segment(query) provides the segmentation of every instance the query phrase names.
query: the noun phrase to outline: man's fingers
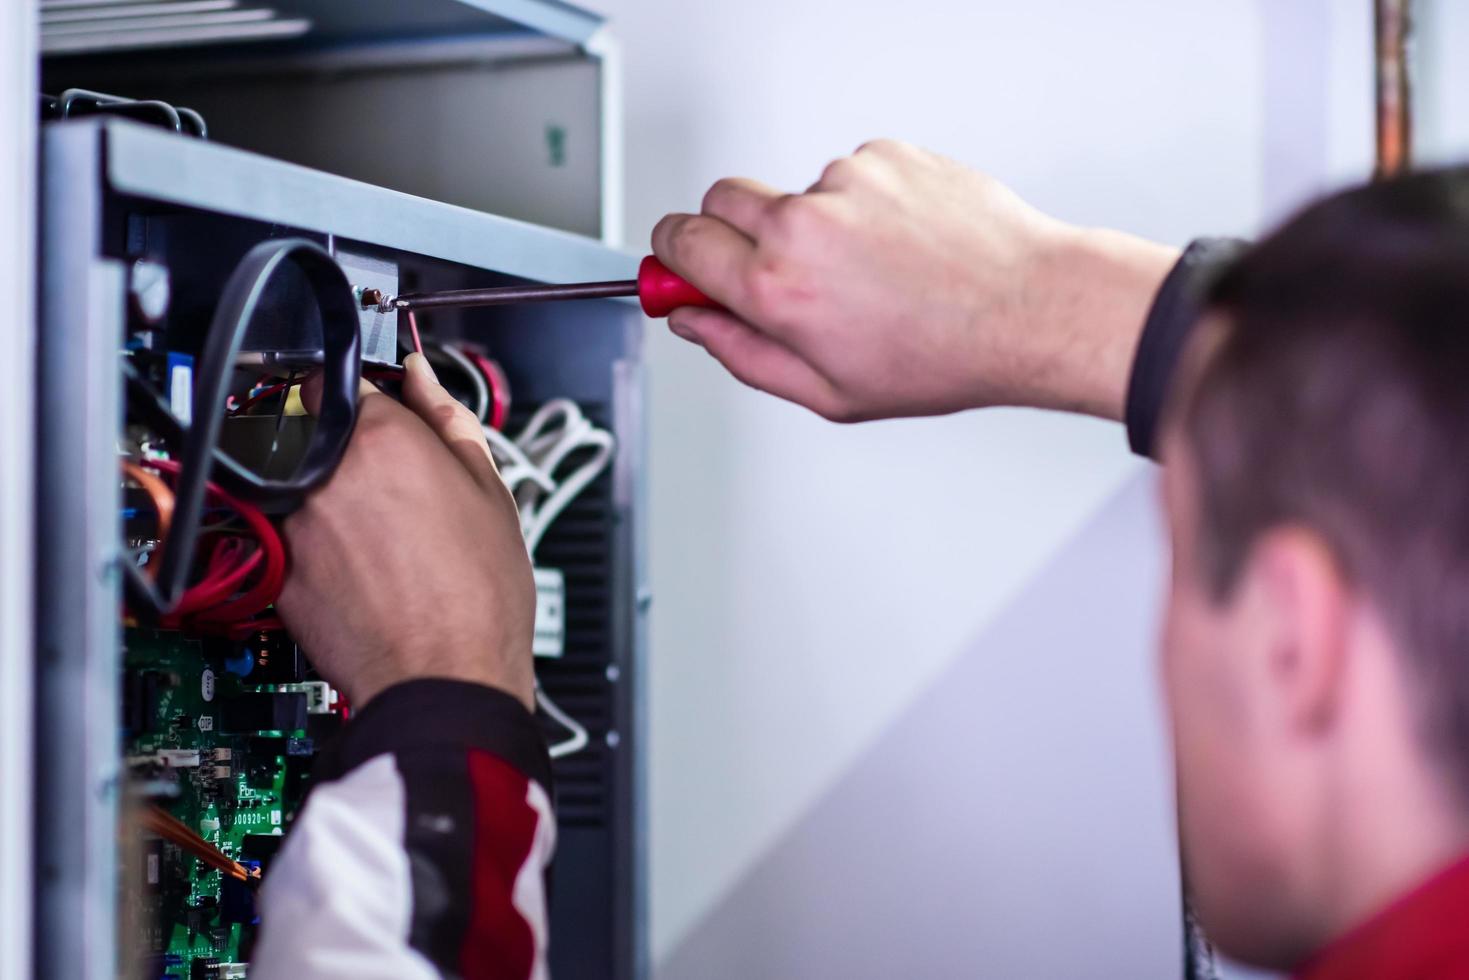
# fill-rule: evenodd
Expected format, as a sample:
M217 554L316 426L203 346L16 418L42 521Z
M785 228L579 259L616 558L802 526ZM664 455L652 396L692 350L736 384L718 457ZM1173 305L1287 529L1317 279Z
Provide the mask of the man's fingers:
M724 178L713 184L703 199L702 211L704 215L720 219L750 238L758 240L761 228L766 219L769 206L784 195L765 184L746 178Z
M752 240L723 220L705 215L671 214L662 219L654 229L652 239L654 252L668 267L688 280L712 298L729 308L740 309L748 304L749 270L755 253Z
M302 383L300 389L301 400L308 413L314 416L319 415L324 379L322 371L318 369L311 372Z
M403 403L422 419L441 439L480 486L488 492L506 492L492 458L479 421L469 409L455 399L439 384L428 361L421 353L408 354L404 361Z
M830 382L793 351L728 313L698 308L683 308L669 318L670 329L678 336L702 346L739 380L750 386L804 406L824 417L835 420L844 417L841 402Z

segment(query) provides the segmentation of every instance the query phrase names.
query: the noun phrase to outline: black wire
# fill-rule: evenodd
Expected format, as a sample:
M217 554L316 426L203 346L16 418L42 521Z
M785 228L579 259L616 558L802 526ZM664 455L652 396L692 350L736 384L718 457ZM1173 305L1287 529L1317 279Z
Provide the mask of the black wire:
M207 484L210 478L235 495L276 511L294 510L309 492L327 480L341 459L355 423L361 361L357 305L346 276L325 249L303 238L263 242L248 252L227 280L196 364L191 426L183 427L162 398L126 361L123 366L129 409L172 445L179 446L180 472L175 482L175 514L155 579L150 580L134 562L124 562L125 585L130 607L137 613L162 615L175 605L186 588L205 505ZM245 467L217 446L239 348L272 279L287 262L305 273L319 310L323 333L322 397L313 434L297 471L288 479L267 479Z
M271 445L265 460L261 468L267 470L279 447L280 435L285 423L286 412L292 387L296 384L297 373L293 370L288 375L286 381L279 394L278 409L275 419Z

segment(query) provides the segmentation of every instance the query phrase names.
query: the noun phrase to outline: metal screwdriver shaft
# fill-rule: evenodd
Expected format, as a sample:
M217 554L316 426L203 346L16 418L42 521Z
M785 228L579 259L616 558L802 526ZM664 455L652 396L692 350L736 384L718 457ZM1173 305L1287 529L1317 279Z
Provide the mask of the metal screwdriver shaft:
M631 297L638 297L645 313L651 317L664 317L680 306L694 306L719 309L719 305L665 266L655 256L647 256L640 264L637 280L627 280L569 284L531 285L410 293L388 298L376 290L364 290L361 295L362 305L386 312L399 311L409 313L422 310L479 307L554 301Z
M401 311L415 311L442 308L465 308L552 301L625 297L638 296L638 280L626 280L572 284L519 286L413 293L398 296L391 301L392 308Z

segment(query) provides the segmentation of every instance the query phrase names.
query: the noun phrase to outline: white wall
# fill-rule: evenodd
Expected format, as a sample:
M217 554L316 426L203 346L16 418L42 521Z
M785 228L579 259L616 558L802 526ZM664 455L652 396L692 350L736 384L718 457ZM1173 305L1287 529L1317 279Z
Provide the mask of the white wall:
M1469 7L1461 0L1419 0L1419 22L1422 33L1417 48L1421 72L1415 152L1423 164L1469 162L1469 113L1466 109L1466 95L1469 91Z
M1017 411L840 428L736 385L701 352L655 329L650 348L653 518L652 906L655 960L665 958L769 852L1141 465L1127 456L1119 429L1096 423ZM1073 221L1112 225L1178 244L1199 233L1255 233L1267 210L1364 165L1362 108L1353 91L1318 85L1322 71L1332 78L1356 76L1367 0L1316 0L1281 27L1279 5L1267 0L594 0L613 19L625 69L627 243L641 248L654 222L667 210L695 209L706 186L721 175L744 174L790 189L805 187L828 160L875 136L908 138L987 170L1015 185L1032 202ZM1156 713L1140 712L1119 722L1151 750L1114 791L1147 822L1169 805L1166 747ZM1076 894L1173 848L1167 834L1145 855L1108 851L1076 871ZM982 764L1014 751L1013 731L987 726L985 718L952 733ZM1120 672L1112 687L1066 695L1128 702L1153 695L1146 671ZM1160 922L1155 935L1115 934L1116 943L1170 946L1177 942L1177 922ZM1134 603L1150 603L1152 555L1120 568L1136 578ZM1040 756L1020 760L1012 782L992 792L1027 793L1025 764L1065 765ZM809 883L813 902L841 890L839 867ZM1328 125L1292 126L1292 115L1328 111ZM1100 622L1092 657L1131 656L1110 648ZM1074 594L1055 594L1057 616L1076 603ZM1273 23L1296 41L1265 43Z

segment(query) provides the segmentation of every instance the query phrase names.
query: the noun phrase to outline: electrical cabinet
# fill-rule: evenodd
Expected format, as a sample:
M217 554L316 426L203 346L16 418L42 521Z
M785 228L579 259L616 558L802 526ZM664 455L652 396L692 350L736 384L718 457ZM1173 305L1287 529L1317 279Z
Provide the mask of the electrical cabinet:
M156 531L139 485L119 476L119 455L150 451L133 398L144 381L190 426L190 373L231 270L261 242L304 240L326 251L352 286L402 292L540 282L633 278L637 260L598 241L615 231L616 207L609 200L608 66L598 19L555 2L426 0L421 4L279 0L271 17L217 22L280 26L275 34L201 42L206 25L157 27L165 41L112 43L45 14L71 7L42 0L44 83L56 91L106 85L108 93L199 110L216 140L145 123L153 109L82 108L41 129L40 286L36 444L36 975L86 978L187 972L196 958L219 975L247 975L248 936L223 877L159 882L154 869L180 857L129 820L141 801L155 803L240 860L263 861L309 781L309 752L341 724L328 687L315 679L290 637L264 617L213 635L122 617L125 564L140 561ZM551 888L551 973L558 978L646 977L643 779L642 314L632 301L599 301L425 313L417 325L438 347L493 362L511 399L496 424L513 434L539 405L563 398L616 445L608 464L550 525L534 558L554 579L554 621L536 668L543 691L588 737L554 764L558 843ZM240 363L276 364L324 348L321 324L294 302L289 276L276 289L281 311L251 327ZM223 436L242 460L265 438L264 469L296 434L283 406L275 416L241 410L297 380L294 373L234 402ZM473 121L476 168L435 169L439 156L467 152L444 118L405 130L401 117L422 95L463 86L484 94L448 122ZM400 357L406 325L366 308L359 324L365 370L388 370ZM255 126L265 104L294 106ZM486 138L485 119L520 137Z

